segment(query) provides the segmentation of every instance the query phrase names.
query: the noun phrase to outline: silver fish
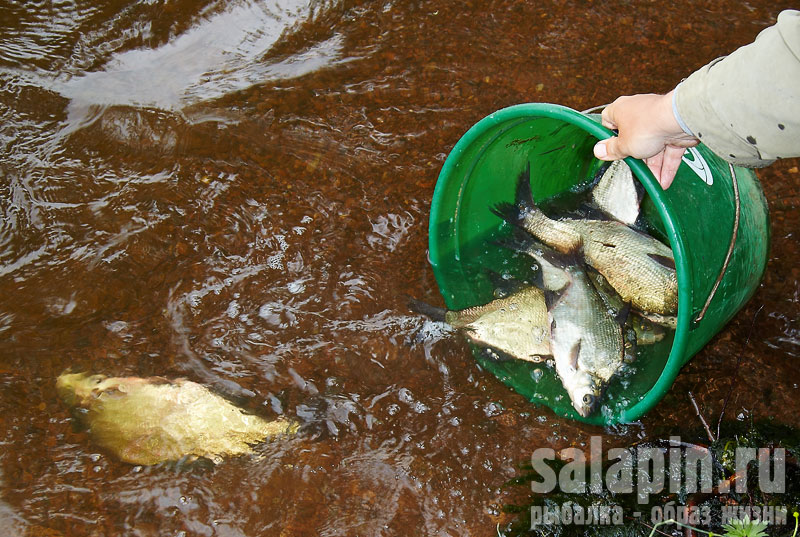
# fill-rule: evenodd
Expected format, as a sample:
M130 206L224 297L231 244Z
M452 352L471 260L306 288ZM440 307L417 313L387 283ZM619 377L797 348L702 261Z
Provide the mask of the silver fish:
M616 221L572 219L550 219L534 203L530 187L530 166L520 174L517 190L517 204L501 203L493 209L495 213L510 223L523 229L547 245L563 253L582 252L586 263L602 274L620 295L625 302L629 302L637 310L665 315L674 315L677 311L677 279L674 260L671 249L656 239Z
M619 321L611 312L593 285L582 264L557 254L530 237L517 237L516 249L531 256L541 265L549 267L543 271L560 269L568 284L558 289L547 289L548 315L550 322L551 348L557 372L577 412L584 417L591 415L599 406L603 392L612 378L621 368L625 360L624 340L622 327Z
M639 215L642 195L638 182L634 177L630 168L624 160L618 160L611 163L592 190L591 197L598 208L611 217L627 225L631 225L635 223Z

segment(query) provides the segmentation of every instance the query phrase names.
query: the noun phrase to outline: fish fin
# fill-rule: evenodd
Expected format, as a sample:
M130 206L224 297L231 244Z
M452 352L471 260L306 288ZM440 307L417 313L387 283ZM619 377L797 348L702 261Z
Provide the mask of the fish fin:
M561 296L559 292L548 290L543 290L545 301L546 306L548 311L552 311L553 307L558 301ZM555 328L555 320L552 320L551 325L551 333Z
M515 203L503 202L498 203L490 210L502 219L515 226L522 227L522 223L525 213L536 213L541 212L534 201L530 184L530 164L529 162L519 176L515 196Z
M625 302L622 308L616 313L615 318L618 324L623 325L626 323L631 311L631 302Z
M538 248L540 244L533 236L519 229L515 229L511 236L498 238L492 241L493 244L514 251L521 253L527 253L529 250Z
M578 360L580 352L581 344L582 340L579 339L573 346L570 350L569 358L569 362L572 368L578 370Z
M674 258L672 258L658 254L648 253L647 256L663 266L672 270L676 269Z
M506 222L517 227L522 227L522 215L519 207L509 202L498 202L495 206L490 208L490 211Z
M563 269L576 264L583 263L582 252L580 248L574 252L564 253L557 251L543 243L529 233L521 229L514 228L510 237L494 239L493 243L502 247L530 255L533 253L540 256L548 262L557 267Z
M408 306L410 310L428 317L434 321L441 322L445 322L445 318L447 310L446 309L437 307L411 297L408 297Z

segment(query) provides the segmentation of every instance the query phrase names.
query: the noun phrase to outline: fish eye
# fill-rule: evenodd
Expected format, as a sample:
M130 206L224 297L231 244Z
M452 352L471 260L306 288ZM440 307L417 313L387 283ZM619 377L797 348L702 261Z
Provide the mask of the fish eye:
M584 405L589 406L593 405L595 400L594 396L590 394L585 394L583 397L583 401Z

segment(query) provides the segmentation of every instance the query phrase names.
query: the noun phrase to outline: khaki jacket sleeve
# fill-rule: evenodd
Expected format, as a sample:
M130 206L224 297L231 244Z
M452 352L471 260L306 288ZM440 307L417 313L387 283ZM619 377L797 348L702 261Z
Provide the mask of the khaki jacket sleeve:
M779 14L776 25L762 31L753 43L742 47L725 57L717 59L695 72L677 86L675 96L675 104L681 119L701 141L721 157L736 164L751 167L764 167L779 158L800 156L800 11L788 10Z

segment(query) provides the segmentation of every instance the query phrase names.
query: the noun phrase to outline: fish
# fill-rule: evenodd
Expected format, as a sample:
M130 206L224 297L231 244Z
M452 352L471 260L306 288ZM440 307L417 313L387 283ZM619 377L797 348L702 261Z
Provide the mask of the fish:
M294 434L299 428L295 423L281 418L270 421L245 412L200 384L184 379L121 377L65 372L57 378L56 389L62 400L70 407L83 410L81 415L94 442L124 462L137 465L147 465L205 458L217 463L225 456L252 454L252 445L280 435Z
M415 299L409 299L409 306L411 310L425 315L436 321L444 322L462 332L469 341L481 347L496 351L507 357L537 363L543 362L551 355L548 316L547 308L543 291L535 286L524 286L504 297L495 299L488 303L460 310L448 310L436 307Z
M652 237L615 220L596 220L569 218L552 219L536 206L530 189L530 163L520 174L517 188L516 203L501 203L492 208L493 212L510 224L521 228L548 246L564 254L581 252L587 264L602 274L621 297L636 310L663 315L675 315L677 311L677 279L672 249Z
M634 177L630 168L624 160L615 160L607 167L591 192L591 197L595 205L608 216L629 226L634 224L638 218L640 211L640 206L643 196L642 187Z
M567 256L557 253L530 236L517 235L516 240L507 241L506 245L533 257L540 265L545 273L550 270L560 270L567 284L557 289L546 287L545 292L550 330L550 345L557 373L576 411L583 417L588 417L599 408L603 394L612 377L620 371L625 361L625 337L620 318L613 315L594 286L585 269L579 251Z
M666 329L676 330L677 318L673 316L664 316L645 312L631 311L631 318L635 318L636 322L629 323L636 334L635 343L639 345L651 345L663 340L666 334ZM593 284L611 313L618 316L627 306L619 295L601 274L593 270L587 272Z
M677 329L677 315L662 315L650 312L637 312L637 314L651 323L651 324L660 326L673 331Z

